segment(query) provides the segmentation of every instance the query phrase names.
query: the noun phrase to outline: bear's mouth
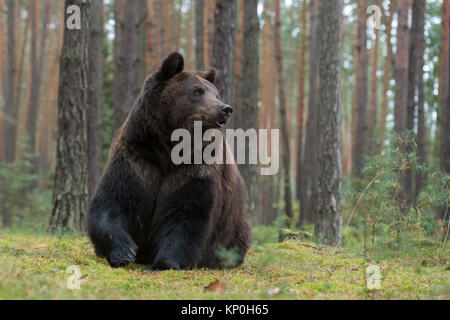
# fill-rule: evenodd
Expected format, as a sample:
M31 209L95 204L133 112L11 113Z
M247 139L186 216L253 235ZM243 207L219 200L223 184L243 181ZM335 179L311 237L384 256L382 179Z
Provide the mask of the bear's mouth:
M223 120L224 121L216 122L216 125L221 128L223 128L225 125L227 121Z

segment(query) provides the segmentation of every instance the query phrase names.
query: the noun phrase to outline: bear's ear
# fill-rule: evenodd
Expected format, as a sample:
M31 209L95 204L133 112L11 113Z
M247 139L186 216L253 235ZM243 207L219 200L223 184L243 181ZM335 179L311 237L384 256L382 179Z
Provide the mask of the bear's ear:
M156 79L160 81L166 81L170 79L176 75L182 72L184 68L184 59L182 55L176 52L173 52L165 59L156 75Z
M215 83L217 71L213 68L209 68L207 71L202 74L203 78L204 78L213 84Z

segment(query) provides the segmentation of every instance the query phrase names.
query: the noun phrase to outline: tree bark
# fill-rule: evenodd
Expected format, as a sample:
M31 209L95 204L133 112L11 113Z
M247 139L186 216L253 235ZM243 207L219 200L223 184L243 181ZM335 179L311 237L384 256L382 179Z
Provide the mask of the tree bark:
M10 163L14 161L15 149L15 137L17 120L16 122L16 107L14 101L14 86L16 75L15 49L16 45L15 28L15 7L16 1L12 0L8 0L7 3L8 7L7 24L7 68L6 86L5 107L4 127L5 149L5 160Z
M274 81L266 81L266 79L275 79L275 62L273 30L273 25L270 17L273 11L272 5L270 0L264 0L264 24L262 32L262 46L263 50L262 55L261 71L262 73L259 80L261 89L261 108L259 114L259 127L264 128L268 130L268 138L270 142L271 134L270 130L275 127L275 106L276 86ZM261 222L266 225L272 225L276 218L277 211L273 208L274 198L274 186L276 181L276 177L268 176L270 177L261 177L259 181L260 183L259 189L261 195L260 200L261 206ZM271 155L271 147L269 143L268 151Z
M352 171L355 177L362 178L362 171L365 165L365 158L367 154L368 142L367 107L367 98L368 84L367 80L368 68L368 55L366 41L367 43L367 14L368 0L358 0L358 36L357 51L356 74L356 82L355 87L356 93L357 115L356 113L357 120L353 151Z
M39 39L37 34L39 27L38 19L39 11L39 3L34 0L30 0L31 22L31 79L32 77L27 123L27 132L29 136L30 152L34 153L36 150L36 145L37 127L39 116L40 96L40 92L44 67L44 62L48 30L47 25L50 18L50 9L51 3L49 0L45 1L44 16L42 23L42 28ZM38 170L37 161L35 161L31 172L37 172ZM37 46L38 39L40 41L39 48Z
M395 78L396 86L395 90L394 125L395 132L399 135L403 134L407 126L407 116L406 118L407 110L408 88L408 58L409 40L408 17L409 10L411 6L411 0L398 0L398 17L397 40L397 50L395 62Z
M216 80L216 86L220 93L223 102L229 104L232 102L233 67L234 56L235 30L236 26L237 0L222 0L217 1L215 15L215 32L213 46L213 65L218 71L218 76Z
M202 70L205 68L204 63L204 6L205 8L204 0L195 0L195 37L196 67L197 70Z
M406 125L406 129L413 133L415 124L416 102L416 92L418 92L419 72L419 62L420 57L419 54L423 55L424 51L419 48L423 45L419 42L423 41L424 33L423 19L425 7L425 0L413 0L412 11L412 24L410 33L408 71L407 121ZM408 204L412 203L416 193L414 189L413 173L411 169L408 169L405 173L405 180L404 191L406 198ZM411 142L408 146L408 152L413 152L413 147ZM423 78L423 71L420 73ZM420 67L423 68L423 62Z
M301 36L300 55L300 68L299 73L300 75L298 87L297 114L297 129L296 136L297 134L296 153L297 166L296 181L296 197L299 201L301 198L302 179L303 171L303 132L304 114L305 78L306 56L306 48L307 26L307 0L303 0L301 19L301 28L302 32Z
M145 62L143 59L141 38L146 19L142 19L142 0L128 1L126 4L119 0L115 0L115 7L116 31L116 37L114 45L115 64L114 79L114 110L115 130L120 128L128 115L132 105L139 94L143 80L143 75L142 70L145 70Z
M446 103L442 105L441 138L441 169L444 173L450 174L450 82L447 78L447 90ZM447 74L450 74L450 54L447 58ZM450 51L450 29L447 33L448 38L447 42L449 53ZM445 214L447 208L441 211L441 217L444 218ZM448 212L447 214L447 219L449 219Z
M7 61L8 65L7 69L6 86L5 109L5 114L3 120L5 151L5 159L8 164L14 162L15 147L16 119L16 110L14 102L14 86L16 74L15 65L15 48L16 44L15 31L15 0L8 0L7 3L8 8L7 23L7 32L8 42L7 46L8 48ZM2 223L3 227L11 227L12 223L12 213L8 210L3 211Z
M379 63L379 29L375 28L374 30L375 36L375 44L372 50L372 61L371 88L369 109L367 121L368 127L368 137L369 141L368 148L368 153L372 154L374 150L376 139L374 135L377 124L378 118L378 75L377 75ZM381 0L376 0L376 5L381 8Z
M284 191L285 211L286 217L293 218L292 200L290 176L291 172L290 159L290 142L288 128L288 123L286 109L286 105L285 90L283 74L283 66L281 42L281 31L280 8L280 0L275 0L275 54L278 73L279 104L281 127L282 147L283 145L282 157L284 173Z
M318 202L316 207L315 234L317 238L322 239L325 244L338 246L342 245L341 187L341 161L340 146L341 114L340 76L341 60L341 35L342 1L321 1L319 10L320 40L320 71L319 152Z
M450 56L450 11L450 0L443 0L442 9L441 43L441 48L439 82L440 109L437 115L436 136L441 137L443 136L442 128L445 121L445 119L441 117L445 115L445 106L446 106L449 94L449 80L450 74L449 67L450 69L448 57ZM438 143L434 153L440 158L440 166L441 168L445 167L444 160L442 156L443 151L439 150L442 145L442 141Z
M210 66L212 62L212 45L214 37L214 17L216 5L216 0L206 0L204 7L204 65L206 68Z
M425 46L424 29L426 6L426 0L415 0L415 6L418 6L417 10L419 10L418 16L417 39L417 55L418 59L417 64L417 89L418 93L417 112L418 117L417 138L417 149L418 161L422 164L427 164L426 137L426 131L424 105L424 81L423 77L424 57ZM419 194L426 183L427 178L426 173L420 172L416 172L416 186L414 203L416 202Z
M387 47L385 63L384 68L383 91L382 112L381 116L380 135L380 149L381 151L385 140L386 124L388 97L389 83L390 67L392 56L391 57L392 51L392 45L391 41L392 29L392 23L394 12L394 1L389 1L389 16L387 21L386 32L386 37Z
M311 0L309 7L310 26L309 33L309 46L310 50L309 61L309 93L305 143L303 171L303 178L300 197L300 204L301 208L300 217L300 225L314 222L314 207L317 200L317 169L318 165L317 150L318 140L317 142L318 126L318 103L319 85L318 42L318 4L318 0Z
M90 30L88 43L89 53L88 86L88 104L87 115L88 125L87 129L88 147L89 198L92 197L102 172L102 141L101 126L103 99L103 55L104 41L103 18L103 0L92 0L90 20Z
M242 80L239 86L239 99L240 104L236 106L237 113L241 115L238 122L235 121L236 128L249 129L258 129L258 93L259 87L258 83L259 77L259 20L257 11L258 7L258 0L245 0L244 5L243 34ZM258 198L258 166L249 164L240 165L240 170L245 182L247 194L247 214L254 226L258 220L259 207Z
M66 0L66 8L71 5L78 5L81 10L81 29L65 30L60 63L60 74L58 112L58 127L57 160L53 196L53 209L50 221L49 231L55 231L60 228L65 229L81 231L85 229L85 216L87 208L88 192L87 145L88 73L87 75L88 63L89 21L90 1L82 0Z

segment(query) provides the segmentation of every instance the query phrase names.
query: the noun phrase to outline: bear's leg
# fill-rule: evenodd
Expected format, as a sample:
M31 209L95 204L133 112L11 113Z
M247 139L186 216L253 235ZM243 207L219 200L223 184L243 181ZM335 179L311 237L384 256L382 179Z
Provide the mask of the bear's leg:
M136 254L137 246L133 240L125 229L125 225L118 217L117 212L114 214L115 209L109 208L109 210L96 211L92 209L88 217L88 231L94 245L97 256L105 257L112 268L121 267L133 262L134 262Z
M194 267L200 261L205 243L208 235L210 223L210 215L213 199L212 201L211 182L207 179L194 179L189 182L171 194L157 209L152 227L155 233L153 237L152 242L156 248L156 253L154 261L150 269L152 270L181 269Z

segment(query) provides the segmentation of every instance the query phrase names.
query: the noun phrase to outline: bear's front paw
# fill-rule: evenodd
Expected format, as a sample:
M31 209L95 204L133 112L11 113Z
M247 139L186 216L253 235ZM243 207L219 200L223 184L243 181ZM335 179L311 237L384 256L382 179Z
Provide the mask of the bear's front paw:
M145 269L144 271L154 271L173 270L179 270L181 269L179 263L177 262L167 260L159 259L150 267Z
M122 267L127 265L127 264L135 262L136 252L134 249L120 247L122 248L117 248L112 251L107 259L111 267L116 268Z

